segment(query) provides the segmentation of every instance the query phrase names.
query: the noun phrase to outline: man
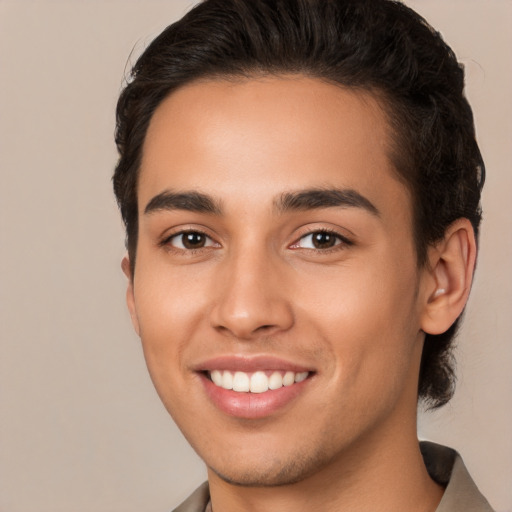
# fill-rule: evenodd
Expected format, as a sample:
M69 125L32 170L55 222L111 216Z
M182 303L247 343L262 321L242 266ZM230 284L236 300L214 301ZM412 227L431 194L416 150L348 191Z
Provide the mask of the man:
M423 19L401 4L383 0L207 0L165 31L143 52L118 103L116 139L120 155L114 178L115 191L126 226L128 255L121 263L129 281L127 299L135 330L140 335L149 372L163 403L208 469L208 482L176 510L229 512L242 510L485 511L492 510L469 477L458 454L447 448L417 442L416 413L418 398L434 408L447 403L453 392L451 343L470 291L475 262L484 167L475 138L471 109L463 95L463 72L451 50Z

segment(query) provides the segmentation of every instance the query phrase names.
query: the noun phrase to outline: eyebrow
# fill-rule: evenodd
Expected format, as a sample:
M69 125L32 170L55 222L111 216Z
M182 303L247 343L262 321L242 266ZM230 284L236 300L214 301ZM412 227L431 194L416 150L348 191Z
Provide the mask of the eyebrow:
M222 209L220 203L208 195L196 191L176 192L167 190L153 197L147 204L144 210L145 215L156 211L175 210L183 210L200 213L205 213L218 215L222 215Z
M274 202L274 206L279 213L284 213L292 211L301 211L337 207L350 207L361 208L376 216L380 216L379 210L365 197L353 189L326 189L314 188L299 191L282 193ZM145 215L158 211L173 210L180 210L217 215L222 215L221 202L208 195L195 191L175 192L167 190L151 198L144 210Z
M361 208L378 217L380 214L379 210L365 197L356 191L351 189L323 189L315 188L293 192L283 193L275 203L275 207L279 212L300 211L326 208L337 207L350 207Z

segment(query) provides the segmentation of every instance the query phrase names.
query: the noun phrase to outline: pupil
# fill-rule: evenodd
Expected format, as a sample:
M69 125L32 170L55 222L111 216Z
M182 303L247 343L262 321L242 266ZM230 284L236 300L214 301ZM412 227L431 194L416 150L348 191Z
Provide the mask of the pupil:
M183 244L186 248L190 249L199 248L203 247L205 243L205 238L203 234L197 233L187 233L183 235Z
M323 232L318 232L313 235L313 243L316 248L320 249L334 247L336 239L332 234Z

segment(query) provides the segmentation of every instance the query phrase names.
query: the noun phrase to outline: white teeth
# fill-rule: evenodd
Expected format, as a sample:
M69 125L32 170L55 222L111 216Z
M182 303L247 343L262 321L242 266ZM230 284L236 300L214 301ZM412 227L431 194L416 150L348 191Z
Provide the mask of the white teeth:
M283 385L283 378L281 374L281 373L277 372L273 372L269 379L268 386L269 389L273 390L281 388Z
M239 392L248 392L250 389L250 381L249 377L246 373L242 372L235 372L233 379L233 390Z
M295 379L294 379L296 383L301 382L307 378L308 376L308 372L303 372L295 374Z
M210 378L214 384L225 389L240 392L263 393L269 390L275 390L285 386L289 386L304 381L308 376L310 372L301 372L297 373L290 371L284 372L275 371L268 377L264 371L257 371L251 374L239 371L233 373L229 371L214 370L210 372Z
M222 387L223 378L222 374L219 370L215 370L211 372L211 376L210 374L212 380L217 386Z
M222 383L221 385L223 388L228 390L233 388L233 377L231 373L229 372L223 372L222 377Z
M250 392L255 393L262 393L269 390L269 385L268 378L263 371L258 371L253 374L250 379Z
M283 385L285 386L289 386L293 384L295 380L295 376L294 372L289 371L287 372L286 372L283 378Z

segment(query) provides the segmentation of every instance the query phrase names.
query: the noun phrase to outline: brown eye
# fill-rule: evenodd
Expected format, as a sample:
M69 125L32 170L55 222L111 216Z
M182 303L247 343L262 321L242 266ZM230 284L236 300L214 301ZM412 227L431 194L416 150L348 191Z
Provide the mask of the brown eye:
M296 248L320 250L326 250L342 244L347 245L351 245L350 242L340 235L334 232L321 230L312 232L301 237L291 248Z
M311 234L312 241L312 245L317 249L322 249L331 248L339 242L336 236L331 233L325 232L319 232Z
M190 249L194 249L204 247L206 242L206 238L203 234L195 232L188 232L190 233L185 233L181 235L182 239L182 243L185 248Z
M211 238L203 233L196 231L188 231L184 232L178 233L169 238L166 243L175 248L183 250L188 250L201 249L207 247L211 247L216 245Z

